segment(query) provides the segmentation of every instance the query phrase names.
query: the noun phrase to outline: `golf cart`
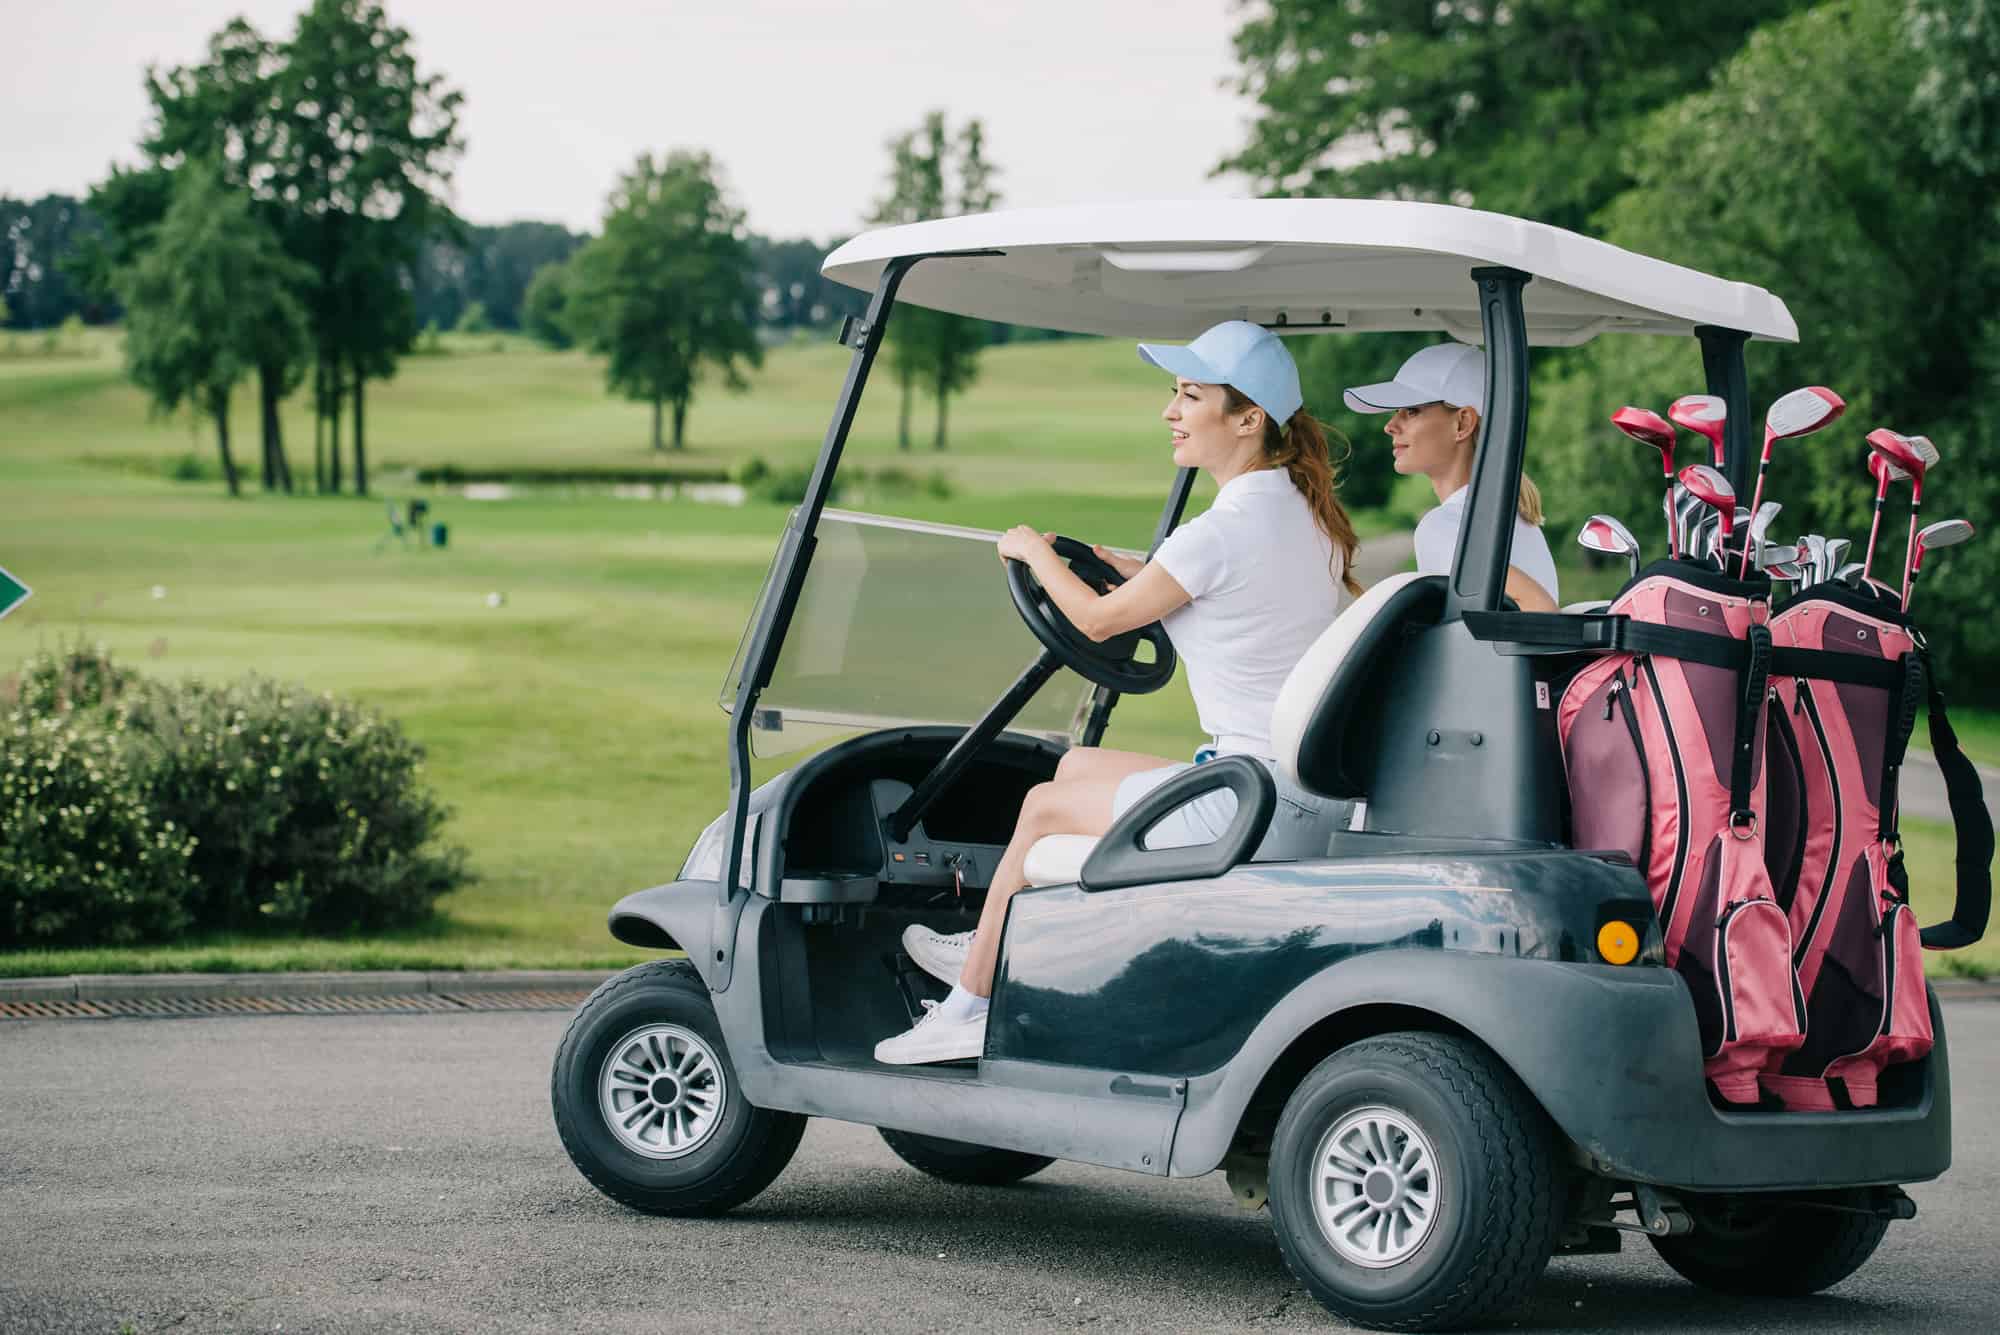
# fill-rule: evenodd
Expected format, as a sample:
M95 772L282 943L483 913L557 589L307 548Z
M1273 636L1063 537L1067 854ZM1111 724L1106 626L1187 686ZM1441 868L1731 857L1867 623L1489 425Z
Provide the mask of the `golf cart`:
M1552 1253L1615 1251L1624 1232L1642 1233L1688 1279L1728 1293L1812 1293L1851 1274L1912 1205L1898 1185L1938 1177L1950 1163L1948 1059L1934 996L1935 1049L1886 1077L1876 1108L1807 1114L1718 1108L1705 1087L1696 1011L1631 858L1568 845L1568 799L1549 704L1564 659L1472 632L1502 606L1529 416L1527 349L1622 333L1694 336L1727 421L1725 467L1741 492L1754 456L1742 349L1749 338L1796 340L1792 318L1773 295L1530 222L1455 207L1387 201L1266 200L1016 211L893 227L861 235L828 257L825 273L874 296L840 334L853 356L804 501L790 517L726 686L731 787L727 811L703 832L675 881L626 896L609 916L617 940L687 956L642 964L605 983L579 1010L555 1058L552 1101L563 1144L590 1182L633 1209L671 1215L713 1214L752 1198L784 1169L810 1115L873 1125L910 1165L952 1182L1013 1183L1059 1158L1177 1178L1225 1169L1239 1204L1269 1208L1286 1262L1327 1308L1365 1325L1432 1330L1488 1317L1525 1297ZM1038 843L1005 925L984 1055L975 1064L881 1066L871 1052L942 990L897 950L904 927L969 928L1028 788L1051 778L1065 747L1104 739L1118 698L1164 686L1175 660L1159 626L1098 644L1076 632L1018 563L996 569L990 533L827 510L825 500L895 301L982 318L1121 338L1187 339L1221 319L1250 319L1285 333L1433 330L1486 348L1487 394L1462 536L1451 576L1393 576L1350 605L1291 674L1272 724L1280 762L1341 815L1303 848L1268 845L1275 787L1265 768L1242 756L1197 765L1149 795L1101 837ZM1213 845L1149 849L1144 833L1175 805L1222 786L1237 796L1234 822ZM843 737L752 791L749 758ZM1180 522L1194 476L1183 469L1169 486L1154 544ZM1088 581L1116 579L1078 542L1057 548Z

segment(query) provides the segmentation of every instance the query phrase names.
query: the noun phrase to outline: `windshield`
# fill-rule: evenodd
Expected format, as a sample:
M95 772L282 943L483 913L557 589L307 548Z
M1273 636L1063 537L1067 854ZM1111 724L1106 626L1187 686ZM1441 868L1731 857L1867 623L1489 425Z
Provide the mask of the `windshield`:
M1013 607L995 550L996 532L827 509L816 530L817 544L788 633L751 725L752 750L761 757L790 752L851 730L926 723L968 725L977 719L1043 651ZM1092 690L1082 678L1063 668L1018 714L1009 729L1054 738L1073 734ZM732 710L750 634L747 628L721 693L722 707ZM749 624L753 627L770 590L771 571Z

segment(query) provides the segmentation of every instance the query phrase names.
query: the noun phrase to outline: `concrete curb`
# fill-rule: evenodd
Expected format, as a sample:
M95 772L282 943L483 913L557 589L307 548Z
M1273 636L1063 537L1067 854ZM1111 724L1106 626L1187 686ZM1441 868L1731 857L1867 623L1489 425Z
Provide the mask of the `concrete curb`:
M231 997L301 997L390 996L514 992L588 991L615 974L616 970L521 970L517 971L419 971L113 975L76 975L42 978L0 979L0 1002L123 1001Z

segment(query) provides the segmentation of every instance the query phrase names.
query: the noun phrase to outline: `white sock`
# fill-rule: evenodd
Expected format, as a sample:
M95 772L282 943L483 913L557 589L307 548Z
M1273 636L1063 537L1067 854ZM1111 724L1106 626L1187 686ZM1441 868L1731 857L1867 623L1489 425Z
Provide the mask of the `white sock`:
M984 1016L988 1011L990 999L970 992L961 984L954 984L950 994L937 1008L936 1013L940 1019L955 1022L965 1022Z

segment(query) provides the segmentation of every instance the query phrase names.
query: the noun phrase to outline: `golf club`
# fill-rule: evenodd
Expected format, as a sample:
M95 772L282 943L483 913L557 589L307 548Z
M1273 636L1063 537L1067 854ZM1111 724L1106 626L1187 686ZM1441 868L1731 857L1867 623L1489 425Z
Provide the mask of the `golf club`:
M1660 452L1664 479L1671 483L1674 476L1673 458L1676 436L1672 425L1657 414L1628 404L1611 414L1611 423L1630 438ZM1670 512L1669 527L1670 555L1679 556L1680 546Z
M1845 401L1832 390L1822 386L1809 386L1781 395L1767 411L1766 428L1751 505L1753 513L1759 505L1774 442L1819 430L1838 418L1845 410ZM1747 549L1742 569L1747 572L1748 557Z
M1752 554L1752 563L1759 566L1762 562L1762 552L1769 529L1776 516L1783 509L1779 502L1763 502L1749 519L1747 545Z
M1710 465L1689 465L1679 471L1678 477L1683 487L1702 504L1715 510L1718 517L1721 546L1726 546L1734 528L1736 510L1734 490L1720 470Z
M1894 432L1875 432L1867 438L1871 450L1884 456L1910 477L1912 488L1912 499L1906 548L1904 578L1907 586L1909 562L1913 554L1924 481L1928 471L1940 462L1940 452L1928 438L1920 435L1905 436ZM1864 564L1872 564L1872 550Z
M1636 577L1641 563L1639 543L1626 526L1614 517L1602 513L1589 517L1577 536L1578 544L1590 550L1611 554L1621 554L1626 557L1629 567L1629 577Z
M1961 544L1974 536L1973 524L1963 519L1947 519L1927 526L1916 534L1912 541L1901 597L1901 609L1907 611L1924 555L1934 548Z
M1864 573L1872 569L1872 559L1878 536L1887 491L1891 483L1907 480L1911 475L1884 450L1894 450L1898 455L1911 448L1908 438L1885 428L1878 428L1866 437L1868 445L1867 468L1876 485L1870 533L1864 556Z
M1725 400L1716 395L1697 394L1683 396L1675 400L1668 409L1668 416L1674 423L1708 438L1711 444L1712 464L1718 468L1722 466L1724 449L1723 440L1727 411Z

